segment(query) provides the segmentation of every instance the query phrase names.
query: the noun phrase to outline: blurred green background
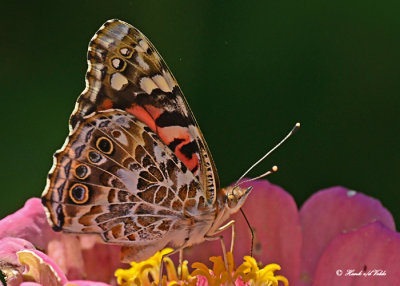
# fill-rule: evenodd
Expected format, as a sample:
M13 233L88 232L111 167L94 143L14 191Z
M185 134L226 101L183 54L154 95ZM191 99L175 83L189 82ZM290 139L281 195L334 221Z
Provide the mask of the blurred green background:
M40 195L44 187L47 173L52 164L52 155L63 143L68 131L67 122L77 97L84 88L84 75L87 68L86 53L88 42L99 27L108 19L119 18L137 27L149 37L165 59L181 86L207 140L217 165L222 185L230 184L285 135L298 120L303 124L301 130L251 173L255 177L276 163L281 170L268 178L274 183L282 186L293 195L299 206L318 189L340 185L363 192L380 200L394 215L396 222L400 222L399 94L400 88L400 1L297 1L148 1L3 1L0 33L2 130L1 135L1 194L0 217L5 216L22 206L29 197Z

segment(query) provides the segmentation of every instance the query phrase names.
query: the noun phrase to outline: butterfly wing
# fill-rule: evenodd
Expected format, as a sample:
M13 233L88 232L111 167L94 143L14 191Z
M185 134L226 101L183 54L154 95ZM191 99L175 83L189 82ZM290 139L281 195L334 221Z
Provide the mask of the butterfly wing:
M197 178L202 186L209 204L214 204L216 197L216 191L219 185L216 168L206 143L193 115L175 79L159 54L152 44L142 33L132 26L119 20L110 20L103 25L90 42L88 54L88 70L86 80L86 88L79 98L70 120L71 131L76 129L85 116L95 111L112 109L122 109L132 114L148 126L176 155Z
M42 201L47 211L48 218L52 223L54 229L77 233L100 233L106 242L127 244L132 243L144 243L151 246L152 241L163 241L164 245L170 241L170 235L175 235L173 230L182 229L183 216L193 216L207 208L205 196L200 192L200 185L197 179L152 130L132 115L123 111L113 110L88 116L79 124L62 149L56 153L54 166L49 176L48 183L42 197Z

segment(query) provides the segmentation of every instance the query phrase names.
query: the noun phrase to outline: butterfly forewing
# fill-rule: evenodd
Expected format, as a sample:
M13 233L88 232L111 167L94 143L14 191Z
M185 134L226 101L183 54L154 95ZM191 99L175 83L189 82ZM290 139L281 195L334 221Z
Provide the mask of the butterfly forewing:
M89 44L88 59L89 68L87 73L86 88L79 98L70 120L71 130L75 129L86 115L102 110L115 109L122 109L132 114L148 126L174 153L198 179L206 196L208 203L214 204L219 183L214 163L206 143L191 111L175 79L159 54L152 44L142 33L132 26L119 20L110 20L98 31Z
M68 140L65 146L55 156L55 166L49 176L48 184L42 198L49 217L55 229L79 233L100 233L105 241L117 243L132 242L149 242L153 240L166 239L171 229L176 228L183 216L196 214L207 209L206 199L196 178L151 129L128 112L116 110L98 113L85 117Z

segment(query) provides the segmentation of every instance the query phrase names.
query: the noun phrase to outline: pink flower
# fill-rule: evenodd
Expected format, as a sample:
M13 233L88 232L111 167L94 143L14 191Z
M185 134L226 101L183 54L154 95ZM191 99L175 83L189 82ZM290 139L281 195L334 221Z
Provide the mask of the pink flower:
M278 273L288 278L290 285L302 286L333 285L400 285L400 233L396 232L392 216L377 200L360 193L341 187L334 187L317 192L306 201L299 211L293 198L281 188L264 180L242 184L243 188L252 185L253 189L246 202L243 209L255 232L254 257L263 263L278 263L283 269ZM250 231L242 215L238 213L232 218L236 220L236 238L234 251L235 261L240 261L244 255L249 255L250 249ZM185 258L209 264L208 257L221 254L221 248L219 242L208 242L199 246L194 246L186 252ZM225 244L229 247L231 238L229 229L223 233Z
M400 234L396 232L392 216L378 201L365 195L340 187L335 187L317 192L298 210L293 198L281 188L261 180L243 185L243 187L254 186L253 190L244 206L244 210L256 233L254 252L255 259L264 264L279 264L282 269L277 271L289 280L290 285L306 286L331 285L400 285ZM102 286L115 284L114 271L121 266L119 259L119 247L100 243L96 236L56 233L49 227L40 200L35 198L27 201L23 208L0 221L0 268L7 277L8 285L36 286L41 285L61 285ZM234 250L235 263L242 263L244 255L250 255L250 232L241 214L236 214L236 242ZM201 244L185 251L185 258L192 262L209 262L209 257L221 255L221 245L218 241ZM230 236L230 229L224 232L224 240L229 250ZM198 285L207 285L209 280L202 276L198 276ZM241 285L245 285L239 277L236 282ZM197 263L197 269L207 269ZM221 261L216 265L223 265Z
M17 212L6 217L0 221L0 266L2 271L7 277L7 285L19 285L23 281L28 281L21 285L28 286L34 282L44 285L54 285L47 281L59 281L57 285L87 285L100 286L109 284L92 282L89 280L101 281L115 284L114 271L121 266L119 252L121 247L98 243L98 237L90 235L80 236L69 234L54 232L48 224L40 199L32 198L26 202L25 206ZM32 276L30 272L35 268L36 274ZM28 273L25 269L30 268Z

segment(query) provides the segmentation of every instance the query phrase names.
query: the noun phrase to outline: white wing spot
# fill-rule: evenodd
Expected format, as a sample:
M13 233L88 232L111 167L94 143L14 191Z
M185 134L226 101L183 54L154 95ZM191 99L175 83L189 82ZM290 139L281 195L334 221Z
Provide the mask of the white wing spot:
M136 61L138 62L139 66L145 70L148 70L149 69L149 65L143 60L143 58L139 55L136 56Z
M171 91L176 86L176 82L175 81L169 72L166 72L165 70L161 71L163 72L163 76L167 83Z
M115 139L121 143L125 146L129 145L128 144L128 140L127 137L124 133L119 130L115 129L117 130L113 130L111 133Z
M120 49L120 54L125 57L130 58L132 54L132 50L128 48L125 47Z
M167 92L172 92L172 90L169 86L166 80L163 76L159 75L155 75L157 76L152 77L153 80L162 91Z
M114 40L108 36L106 35L102 35L98 37L98 42L99 46L102 46L106 48L107 49L109 49L112 44L113 44Z
M145 40L141 40L140 39L139 44L143 50L143 51L147 51L148 47L149 48L148 44Z
M158 87L151 78L147 77L143 77L140 81L140 86L147 94L151 94L151 93L154 89L158 88Z
M111 75L110 84L113 89L118 91L124 88L128 83L128 81L126 77L120 73L115 73Z
M130 192L135 193L137 192L138 176L136 173L123 169L119 169L116 174L122 182L127 188Z
M127 48L122 48L120 51L121 54L125 56L129 54L129 49Z
M104 69L104 65L100 63L97 63L92 65L92 70L95 77L96 78L99 80L101 80L102 76L102 70Z
M92 80L92 82L90 82L90 92L89 99L91 102L95 102L98 93L101 87L101 81L96 80Z
M114 58L113 60L112 58L112 65L115 69L120 70L122 69L120 68L122 68L124 64L122 60L118 58Z
M110 33L113 34L113 35L116 39L121 40L127 35L129 31L129 27L127 25L120 23L119 24L110 29Z

